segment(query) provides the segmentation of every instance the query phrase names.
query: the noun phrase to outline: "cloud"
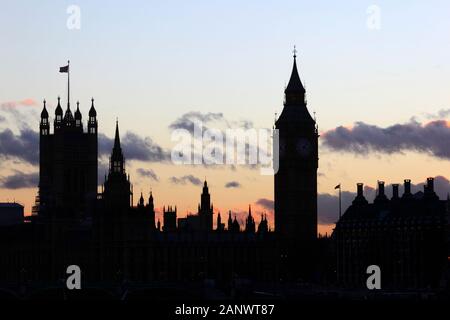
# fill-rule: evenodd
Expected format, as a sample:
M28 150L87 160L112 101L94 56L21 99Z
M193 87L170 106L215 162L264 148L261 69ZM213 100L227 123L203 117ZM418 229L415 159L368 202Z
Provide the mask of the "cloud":
M249 120L232 120L228 119L221 113L204 113L192 111L184 114L169 125L169 129L176 130L185 130L189 137L186 148L192 151L188 154L196 159L200 159L205 155L200 152L207 150L207 154L213 163L207 163L202 160L202 165L208 168L216 168L223 165L227 158L227 151L233 153L233 158L243 155L246 159L250 158L249 154L254 152L259 155L263 154L270 155L271 151L267 152L268 141L260 140L258 145L258 139L262 137L261 132L248 130L254 128L253 122ZM235 141L242 138L244 142L244 148L227 150L227 143L229 137ZM251 169L255 169L259 168L259 164L250 164L246 160L245 166ZM195 145L197 138L201 139L200 148ZM272 132L267 128L267 137L271 136ZM201 135L193 134L197 132ZM215 159L219 163L214 163Z
M371 152L378 152L390 154L410 151L425 152L436 157L444 159L450 159L450 126L450 122L445 120L436 120L426 123L420 123L416 121L412 121L404 124L397 124L384 128L360 122L356 122L353 127L349 128L341 126L326 132L322 134L324 145L332 150L339 151L350 152L358 154L367 154Z
M222 113L203 113L195 111L192 111L184 114L169 125L169 128L173 130L180 129L184 129L190 132L193 132L195 123L201 122L203 126L210 122L216 121L221 122L226 121ZM203 128L206 129L206 127Z
M151 169L138 168L137 170L136 170L139 175L143 177L147 177L154 181L159 181L159 178L153 170Z
M332 195L325 193L318 195L318 220L320 224L333 224L338 220L339 210L339 199L337 194ZM450 192L450 181L443 176L436 176L434 182L435 191L441 200L446 199L447 192ZM348 207L349 207L356 196L356 192L342 191L341 195L342 197L342 215ZM370 186L364 186L364 197L370 202L372 202L376 194L376 189ZM419 191L423 191L424 181L416 184L412 183L411 186L411 192L415 193ZM389 199L392 195L392 184L390 184L385 187L385 193ZM400 197L402 194L404 188L400 187Z
M19 134L15 134L9 129L5 129L2 131L0 131L0 158L7 159L17 159L37 166L39 159L38 152L39 142L39 138L38 133L29 129L21 129Z
M450 109L442 109L434 113L429 113L425 114L426 118L431 119L444 119L450 117Z
M10 189L33 188L38 186L39 180L39 175L37 172L31 173L25 173L16 170L12 175L5 177L0 178L0 188Z
M3 114L3 121L0 122L9 122L9 128L29 129L29 122L36 122L39 118L39 113L37 108L25 108L28 110L25 110L21 107L31 107L38 106L38 104L35 100L31 99L26 99L19 101L12 101L4 102L0 104L0 109Z
M121 145L126 159L153 162L159 162L168 161L170 158L170 152L164 149L156 143L149 137L142 137L132 132L127 131L121 139ZM115 141L103 134L99 134L98 139L99 155L106 156L110 155Z
M28 98L18 101L10 101L4 102L0 104L0 107L3 108L7 109L16 108L20 106L38 106L38 104L35 100L30 98Z
M434 189L439 198L443 200L446 199L448 193L450 193L450 182L446 177L439 175L434 178ZM412 192L423 191L424 189L425 182L421 182L421 183L411 185Z
M242 185L237 181L229 181L231 182L227 182L225 185L225 188L241 188Z
M202 181L198 178L192 175L184 175L186 176L178 177L173 176L169 178L169 181L174 184L179 184L184 185L188 183L192 184L197 186L202 184Z
M18 133L14 133L10 128L0 131L0 158L5 159L17 159L33 165L37 165L39 161L39 133L29 128L20 128ZM131 132L127 132L123 139L122 145L126 159L153 162L160 162L169 160L170 156L169 152L165 150L157 144L149 137L143 138ZM98 147L100 156L109 156L112 150L113 144L113 139L103 134L98 134Z
M268 210L272 211L274 208L274 201L266 198L261 198L256 201L256 204Z
M0 123L3 122L7 121L6 120L6 118L0 115Z
M169 125L169 129L175 130L178 129L183 129L193 133L195 126L201 124L203 130L208 130L210 125L213 124L215 129L239 128L244 129L249 129L254 127L253 122L245 119L241 120L230 120L226 118L222 113L203 113L196 111L191 111L184 114L177 119ZM200 129L199 127L196 128Z

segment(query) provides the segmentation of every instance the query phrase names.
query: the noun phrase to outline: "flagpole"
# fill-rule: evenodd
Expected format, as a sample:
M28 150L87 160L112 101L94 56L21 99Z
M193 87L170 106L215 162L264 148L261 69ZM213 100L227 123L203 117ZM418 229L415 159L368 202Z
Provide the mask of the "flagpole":
M339 185L339 219L341 219L342 210L341 209L341 182Z
M68 105L70 108L70 60L68 60Z

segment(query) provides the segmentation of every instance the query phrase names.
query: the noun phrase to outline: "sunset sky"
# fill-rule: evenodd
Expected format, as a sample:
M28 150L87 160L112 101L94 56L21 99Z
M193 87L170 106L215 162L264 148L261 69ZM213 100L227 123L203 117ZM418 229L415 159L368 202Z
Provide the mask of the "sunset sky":
M342 183L344 206L351 202L357 181L375 189L377 180L384 180L387 184L400 183L407 178L412 179L416 192L427 177L437 177L436 187L441 199L450 191L450 26L448 1L307 1L128 1L125 6L123 1L17 1L3 1L0 13L0 158L0 201L17 201L24 204L26 214L30 213L37 189L37 162L39 117L45 97L52 122L58 94L62 99L64 108L67 100L66 75L58 72L59 67L71 60L71 103L78 101L86 122L91 97L95 98L102 141L113 137L116 117L119 121L127 165L134 187L136 202L141 191L147 196L151 187L158 209L165 205L177 205L180 217L195 211L200 198L201 182L207 177L215 209L225 213L232 209L242 221L250 203L258 215L265 210L272 217L273 177L260 175L259 170L242 166L177 166L164 156L174 145L171 136L172 129L184 122L202 118L212 128L238 127L246 124L256 128L271 128L276 114L282 111L284 89L292 70L292 49L296 44L300 76L306 87L309 111L315 112L320 131L319 194L319 231L329 233L338 213L335 185ZM80 28L70 29L67 24L72 15L66 11L73 4L80 9ZM100 175L104 173L110 146L101 144ZM373 198L374 190L366 187L369 200Z

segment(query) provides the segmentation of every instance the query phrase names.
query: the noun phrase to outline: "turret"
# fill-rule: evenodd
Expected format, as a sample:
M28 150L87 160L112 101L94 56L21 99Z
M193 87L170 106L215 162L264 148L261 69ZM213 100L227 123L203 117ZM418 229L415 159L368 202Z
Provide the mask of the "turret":
M91 107L89 111L88 129L88 133L91 134L97 134L97 121L96 116L97 118L97 113L94 106L94 98L92 98L91 101Z
M152 212L154 212L154 201L152 193L152 191L150 191L149 202L149 207Z
M60 98L58 95L58 102L57 106L55 110L55 115L54 126L55 132L59 130L61 128L63 113L63 111L60 104Z
M232 224L233 222L231 214L231 209L229 212L228 222L227 226L229 232L230 231L232 230Z
M44 100L43 103L43 109L41 113L40 131L40 135L45 136L49 135L49 129L50 129L48 120L49 116L48 112L46 108L46 100Z
M74 115L75 121L75 126L82 129L82 115L79 108L79 101L77 101L77 108Z
M141 195L139 200L138 207L144 207L144 200L142 192L141 191Z

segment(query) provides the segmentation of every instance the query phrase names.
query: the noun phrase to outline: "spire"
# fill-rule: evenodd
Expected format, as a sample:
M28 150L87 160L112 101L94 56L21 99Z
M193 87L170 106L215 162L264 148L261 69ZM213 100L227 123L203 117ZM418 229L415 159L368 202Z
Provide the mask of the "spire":
M82 115L79 109L79 101L77 101L77 108L74 115L75 115L75 119L77 120L81 120L82 119Z
M58 95L58 102L57 106L55 110L55 115L57 116L61 116L63 115L63 111L60 104L60 98Z
M114 144L111 156L111 171L120 173L125 174L125 162L121 148L120 141L119 130L118 121L117 119L116 124L115 137Z
M96 117L97 115L94 105L94 98L91 98L91 107L89 111L89 117Z
M294 51L293 59L294 57L293 67L289 82L285 90L285 94L292 93L297 94L301 93L305 94L305 90L299 76L296 61L297 54L296 56L297 51L294 45Z
M140 206L144 206L144 201L143 194L141 191L141 195L139 200L139 204Z
M43 103L43 109L41 113L41 118L44 119L48 119L49 115L47 110L46 107L46 101L44 98Z
M114 145L114 149L121 149L120 140L119 131L118 120L116 120L115 138Z

